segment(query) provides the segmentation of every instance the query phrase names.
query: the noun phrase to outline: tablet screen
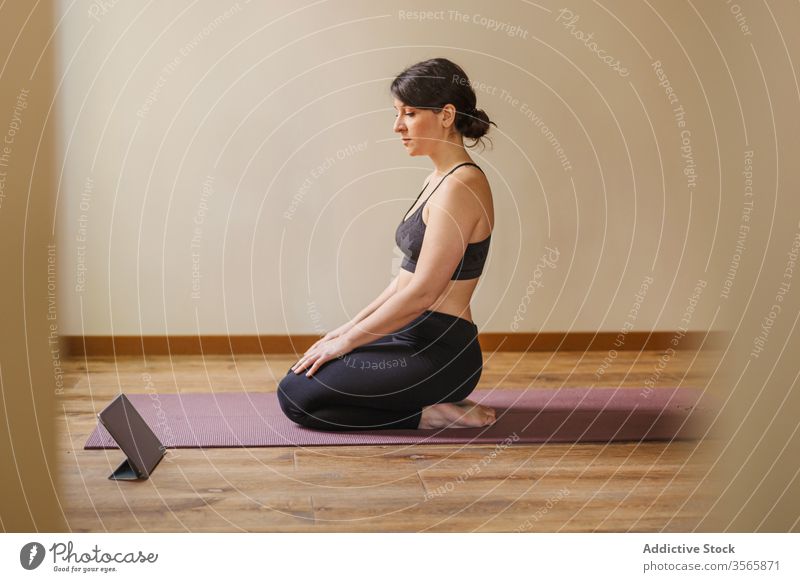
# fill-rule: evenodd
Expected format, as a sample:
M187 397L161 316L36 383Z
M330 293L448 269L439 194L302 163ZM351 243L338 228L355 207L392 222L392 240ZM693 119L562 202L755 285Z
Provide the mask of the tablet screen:
M150 473L163 456L165 448L129 400L124 394L121 394L102 411L98 415L103 425L129 459L130 464L144 477L148 477Z

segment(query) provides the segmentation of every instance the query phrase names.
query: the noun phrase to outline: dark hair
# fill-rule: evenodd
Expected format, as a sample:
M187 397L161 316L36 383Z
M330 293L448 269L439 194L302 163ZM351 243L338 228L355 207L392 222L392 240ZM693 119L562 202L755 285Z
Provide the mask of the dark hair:
M467 76L461 67L446 58L433 58L415 64L405 69L393 80L390 91L394 96L405 104L413 107L428 108L438 112L448 103L456 108L455 128L464 136L475 140L469 147L474 147L489 130L491 125L497 126L482 109L476 109L476 96Z

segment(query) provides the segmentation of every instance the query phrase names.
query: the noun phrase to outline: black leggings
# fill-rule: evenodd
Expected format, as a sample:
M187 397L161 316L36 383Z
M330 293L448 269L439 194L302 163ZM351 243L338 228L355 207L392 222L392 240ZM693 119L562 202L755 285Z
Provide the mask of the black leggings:
M465 319L441 312L426 310L423 314L396 331L363 345L340 357L326 362L310 377L306 377L307 367L298 374L290 369L278 385L277 395L280 406L289 419L306 427L331 431L391 429L418 429L423 407L442 402L455 402L465 399L476 387L482 371L482 353L477 337L477 326Z

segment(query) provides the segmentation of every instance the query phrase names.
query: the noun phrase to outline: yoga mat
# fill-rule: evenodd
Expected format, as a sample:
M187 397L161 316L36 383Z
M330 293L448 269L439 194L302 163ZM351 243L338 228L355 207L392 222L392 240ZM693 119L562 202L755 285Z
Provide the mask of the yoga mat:
M494 443L597 442L685 439L700 439L705 431L704 412L696 406L702 391L694 388L588 388L570 387L555 389L500 390L476 390L469 396L470 400L495 408L497 420L491 427L413 430L403 429L336 432L315 430L300 426L285 417L278 404L276 393L181 393L177 394L125 393L166 448L258 447L312 445L331 445ZM83 449L118 448L103 426L98 425L88 439Z

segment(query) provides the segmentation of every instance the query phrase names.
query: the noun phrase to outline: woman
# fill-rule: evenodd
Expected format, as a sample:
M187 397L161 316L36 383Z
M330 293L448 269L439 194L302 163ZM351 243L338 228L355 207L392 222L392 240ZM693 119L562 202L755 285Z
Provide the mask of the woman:
M487 256L494 220L491 189L485 176L465 151L464 137L474 139L471 148L488 132L491 122L485 112L476 108L476 96L463 69L445 58L435 58L418 63L401 72L390 86L397 112L394 128L410 156L429 156L435 168L411 208L416 209L398 225L394 238L405 255L399 274L380 295L349 322L319 339L289 370L278 386L278 399L283 412L296 423L313 428L333 431L484 426L495 422L495 411L466 399L478 383L482 370L482 353L469 306ZM433 188L418 204L430 184Z

